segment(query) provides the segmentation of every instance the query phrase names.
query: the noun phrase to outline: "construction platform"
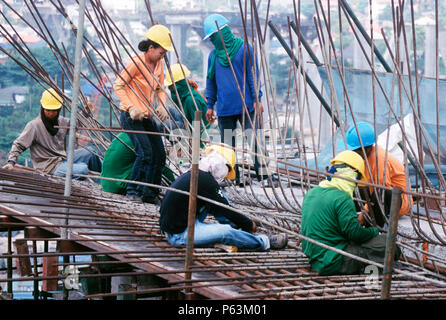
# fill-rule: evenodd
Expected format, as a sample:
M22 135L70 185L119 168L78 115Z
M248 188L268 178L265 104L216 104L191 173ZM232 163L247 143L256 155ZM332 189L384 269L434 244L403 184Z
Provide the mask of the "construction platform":
M381 297L381 286L370 275L344 276L319 276L311 269L307 259L302 251L292 226L288 227L290 242L285 250L262 252L231 252L229 247L195 248L193 264L189 271L185 269L186 248L182 247L172 247L160 232L158 206L127 201L123 196L103 192L97 183L85 181L73 181L71 196L64 197L64 179L39 175L31 172L0 170L0 232L21 230L20 236L13 241L9 236L6 252L2 252L0 257L8 261L7 275L1 279L3 299L13 299L12 282L34 282L34 299L50 298L59 299L74 297L73 293L77 292L77 299L252 299L301 299L320 300L343 299L376 299ZM446 299L446 283L440 274L436 276L415 264L405 261L397 267L434 279L437 283L411 278L396 272L392 275L391 297L397 299ZM258 225L260 232L276 232L273 222ZM265 222L270 219L270 212L265 212ZM186 272L191 272L190 280L186 280ZM277 228L283 231L287 228L282 225Z

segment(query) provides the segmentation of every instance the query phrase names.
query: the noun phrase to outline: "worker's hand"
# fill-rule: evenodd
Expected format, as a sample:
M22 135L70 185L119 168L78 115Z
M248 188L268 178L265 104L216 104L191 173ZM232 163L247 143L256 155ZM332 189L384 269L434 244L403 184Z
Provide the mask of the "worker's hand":
M214 113L213 109L208 109L206 113L206 118L209 123L213 123L215 121L214 117Z
M3 169L9 169L7 170L13 169L14 165L10 162L6 163L2 168Z
M364 212L361 212L358 216L358 221L361 226L365 226L366 225L366 221L364 216Z
M166 120L168 117L169 116L167 111L165 107L163 106L159 106L155 111L157 115L160 119L162 121Z
M128 110L130 116L132 120L141 121L142 121L144 117L144 113L138 108L135 106L131 106Z
M259 113L263 113L264 111L263 105L262 102L257 103L255 102L254 101L253 106L257 111Z
M91 102L87 102L87 104L86 108L90 114L91 113L94 111L94 104Z
M252 222L252 231L250 233L254 234L257 230L257 227L255 222L253 220Z

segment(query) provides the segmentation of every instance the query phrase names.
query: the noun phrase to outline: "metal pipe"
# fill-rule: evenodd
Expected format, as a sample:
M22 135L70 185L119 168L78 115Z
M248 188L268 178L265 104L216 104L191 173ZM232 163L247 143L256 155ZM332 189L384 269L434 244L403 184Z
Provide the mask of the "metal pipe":
M372 41L351 8L345 0L340 0L340 1L347 12L350 16L360 32L363 36L369 45L372 46ZM387 63L384 58L379 51L376 45L373 45L374 52L386 71L387 72L393 72L389 65Z
M305 71L301 70L301 71L305 76L306 81L312 90L330 116L333 117L335 123L338 128L340 123L336 116L332 112L330 107L311 79L306 73ZM268 23L271 29L289 56L293 61L297 68L299 67L299 63L297 58L292 52L288 45L283 38L273 23L270 20Z
M383 278L381 292L381 299L390 299L390 290L392 277L394 258L396 246L396 240L398 223L399 213L401 206L401 193L402 195L401 188L395 186L392 191L391 205L390 212L391 218L388 231L386 242L385 260L383 274Z
M80 73L83 41L85 6L85 0L79 0L79 13L77 34L76 38L75 59L73 86L73 95L71 103L70 131L69 136L69 141L67 153L67 167L65 185L64 196L71 196L71 187L73 166L75 141L76 133L77 111L78 105L77 107L80 84ZM63 238L67 238L67 229L62 227L61 234ZM66 220L66 226L69 222L68 217L69 211L69 207L66 210L67 215Z
M200 154L200 128L202 113L200 110L195 111L195 116L193 126L192 155L192 166L190 178L190 191L189 198L188 219L186 251L185 268L187 270L189 270L193 263L194 234L194 229L196 216L197 204L198 182L198 175L199 173L198 166ZM191 280L191 272L189 271L185 273L185 280Z
M292 21L291 20L290 25L296 34L299 38L306 51L310 56L313 61L317 67L321 66L323 65L316 56L311 48L311 47L303 36L299 29L297 27L294 21Z

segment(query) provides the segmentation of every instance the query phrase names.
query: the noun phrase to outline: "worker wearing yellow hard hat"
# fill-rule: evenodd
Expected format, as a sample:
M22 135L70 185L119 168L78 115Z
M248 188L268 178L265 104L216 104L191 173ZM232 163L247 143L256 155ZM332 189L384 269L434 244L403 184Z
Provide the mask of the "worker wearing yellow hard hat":
M206 118L207 106L205 98L199 90L196 82L188 78L191 74L191 73L187 66L183 64L176 63L169 67L171 69L166 71L166 77L165 84L170 90L172 100L177 104L178 108L182 108L184 115L191 126L195 117L195 111L199 109L202 113L202 119L204 127L202 126L201 130L209 127L209 123Z
M224 178L234 179L235 154L231 147L224 145L214 145L205 149L204 156L199 160L197 181L198 189L194 227L194 247L211 246L217 244L222 244L240 249L258 251L266 251L272 249L282 249L288 244L287 234L256 234L257 228L255 222L248 217L228 207L230 204L219 184ZM187 193L190 189L191 181L191 171L189 170L177 178L166 192L160 207L160 217L159 222L161 231L166 234L168 242L172 245L185 245L187 240L188 226L189 197ZM209 214L219 223L208 223L204 221Z
M142 54L134 56L117 78L113 86L115 92L120 102L121 115L120 121L124 130L158 132L160 131L157 120L166 121L169 117L166 104L166 96L163 89L164 79L163 59L166 53L173 50L169 28L163 25L157 24L149 28L145 35L145 39L137 45ZM135 147L136 159L129 180L161 185L162 171L166 161L166 152L160 135L128 133L132 143ZM126 194L130 200L136 200L155 204L159 203L158 196L161 189L154 187L140 186L130 183L126 187Z
M55 88L51 88L43 91L40 99L41 109L39 116L28 122L23 130L20 134L14 141L10 150L7 163L2 167L5 169L13 169L22 153L29 148L31 161L35 170L47 174L59 176L65 176L67 169L67 156L64 143L69 130L63 127L69 127L70 123L70 119L59 115L63 104L63 98ZM87 147L74 150L72 173L74 178L78 178L77 174L88 175L90 171L100 172L102 164L100 158L91 150L90 152Z
M62 99L55 89L51 88L49 89L44 91L41 98L40 102L42 107L47 110L57 110L61 108L62 104Z
M378 228L374 227L367 228L361 225L353 198L353 194L358 182L364 179L364 162L360 156L354 152L347 150L338 154L330 161L331 167L329 171L330 175L305 194L302 204L301 235L329 246L377 263L384 263L386 247L386 235L380 235ZM323 247L318 244L302 239L302 248L304 253L308 258L311 266L314 271L322 275L363 274L367 264L342 254ZM402 250L397 246L395 252L394 260L398 260Z

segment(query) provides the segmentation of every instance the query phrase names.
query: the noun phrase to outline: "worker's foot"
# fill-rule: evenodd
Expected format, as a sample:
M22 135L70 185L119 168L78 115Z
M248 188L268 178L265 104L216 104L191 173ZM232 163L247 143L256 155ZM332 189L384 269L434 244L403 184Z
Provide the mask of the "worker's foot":
M127 197L130 201L140 202L142 201L141 197L136 194L128 194Z
M142 202L147 203L153 204L156 205L160 205L160 201L158 197L144 196L141 198Z
M277 179L273 178L269 179L268 180L266 186L266 187L271 188L278 188L279 186L279 181Z
M241 179L236 181L236 186L243 187L248 186L252 184L252 182L251 178L247 177Z
M269 235L270 247L272 249L282 249L287 246L288 240L287 234L283 233L279 234L277 234Z
M268 175L266 175L261 178L264 182L265 187L270 188L278 188L279 186L279 182L274 176L268 177Z

